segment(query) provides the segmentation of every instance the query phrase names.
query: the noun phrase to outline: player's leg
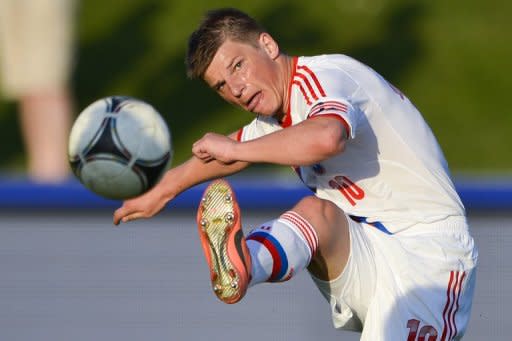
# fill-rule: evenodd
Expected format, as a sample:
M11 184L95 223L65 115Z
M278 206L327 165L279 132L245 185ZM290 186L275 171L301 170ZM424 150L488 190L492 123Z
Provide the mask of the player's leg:
M282 214L279 218L266 223L255 229L245 239L241 231L240 212L233 193L226 181L214 181L205 192L198 213L198 222L202 244L211 272L212 286L218 297L226 303L235 303L243 297L250 281L252 285L266 281L276 282L288 280L297 272L309 266L310 271L318 278L329 280L338 276L343 270L350 250L348 233L347 220L342 211L332 203L315 197L308 197L300 201L293 209Z
M330 280L336 278L342 272L347 261L350 249L350 242L346 217L340 209L329 201L310 196L301 200L289 211L285 212L278 218L265 223L250 232L247 237L247 242L253 262L251 285L266 281L275 282L288 280L296 273L307 267L314 276L323 280Z
M369 308L365 325L361 338L362 341L379 340L403 340L414 341L421 340L428 341L461 340L466 330L470 316L475 283L475 268L463 270L446 272L442 281L432 280L430 285L426 286L422 285L408 288L402 293L387 288L387 292L377 287L375 298Z
M436 223L433 227L426 225L413 227L410 231L390 236L384 236L378 231L370 229L364 230L373 246L377 267L376 287L374 297L369 305L361 340L429 340L458 340L463 336L469 320L475 282L476 251L473 240L467 231L463 217L452 217L441 223Z

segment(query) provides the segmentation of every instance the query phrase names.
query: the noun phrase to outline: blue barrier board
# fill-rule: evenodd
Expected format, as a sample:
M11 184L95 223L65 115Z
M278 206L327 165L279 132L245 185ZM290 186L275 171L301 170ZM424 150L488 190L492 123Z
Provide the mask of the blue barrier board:
M24 179L0 179L0 209L81 209L116 208L121 205L121 201L105 199L89 191L77 181L71 180L67 182L55 185L45 184L37 184ZM232 179L232 184L242 207L254 209L283 209L290 208L301 198L312 193L300 183L273 179L250 178L252 179ZM472 179L455 181L456 188L464 204L468 210L512 210L512 180L490 181L480 181ZM169 208L188 209L195 209L206 184L201 184L182 193L169 204Z

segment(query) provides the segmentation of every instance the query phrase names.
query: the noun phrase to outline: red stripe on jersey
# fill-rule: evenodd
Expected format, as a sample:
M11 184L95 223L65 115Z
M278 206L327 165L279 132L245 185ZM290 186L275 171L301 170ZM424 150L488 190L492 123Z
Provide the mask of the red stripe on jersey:
M236 138L237 141L241 142L242 134L243 132L243 128L240 128L237 133Z
M350 126L348 124L344 118L340 115L336 113L326 113L322 114L319 114L312 116L309 117L311 118L326 117L330 117L338 119L341 122L345 129L347 134L347 138L351 136L350 132L351 132Z
M334 102L331 103L331 104L324 105L323 103L315 106L310 112L308 116L313 116L324 111L328 111L328 110L332 111L334 110L339 111L345 113L347 113L347 107L345 104Z
M311 95L315 101L318 100L319 97L318 97L309 80L306 75L300 73L296 73L294 80L294 81L298 78L296 77L300 78L299 81L302 81L307 87Z
M326 97L326 94L323 89L319 81L314 73L306 66L300 66L297 68L305 70L312 78L316 85L322 97Z
M310 99L300 81L294 79L293 84L298 86L305 100L308 105L311 105L312 103Z
M285 128L290 126L292 122L291 119L291 94L293 82L293 79L296 73L296 68L298 60L298 56L294 56L293 58L292 56L292 74L291 76L290 83L288 86L287 101L287 105L285 115L280 121L279 124L280 122L281 127Z
M332 112L334 111L336 112L347 113L346 109L343 108L343 107L335 105L326 105L328 106L323 106L319 108L314 107L317 109L311 111L308 116L309 117L313 116L320 115L324 112L328 111Z
M282 128L286 128L290 126L291 126L292 122L291 116L289 112L285 115L285 117L281 120L280 124Z

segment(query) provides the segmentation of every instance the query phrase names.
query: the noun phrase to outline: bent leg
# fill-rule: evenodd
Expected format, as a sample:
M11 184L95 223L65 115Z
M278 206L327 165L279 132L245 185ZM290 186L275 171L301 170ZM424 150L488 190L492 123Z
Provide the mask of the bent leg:
M215 180L205 190L198 212L197 219L201 242L210 271L212 286L218 297L226 303L236 303L245 295L247 287L265 281L279 282L288 280L296 273L308 267L316 278L329 280L340 275L348 259L350 244L348 229L348 222L341 210L328 201L312 197L303 198L293 209L282 214L278 219L268 222L253 230L247 237L243 236L241 228L241 214L233 191L225 180Z
M308 269L316 278L327 281L337 278L342 272L347 262L350 251L350 241L347 218L341 209L331 202L313 196L302 199L292 210L299 214L313 226L318 236L318 249L316 253L309 264Z
M265 223L253 230L247 237L247 243L253 263L251 285L266 281L275 282L288 280L296 273L306 268L316 277L323 280L333 279L340 275L347 261L350 250L350 243L348 229L348 223L344 214L338 207L328 201L311 196L303 199L291 210L284 213L277 219Z

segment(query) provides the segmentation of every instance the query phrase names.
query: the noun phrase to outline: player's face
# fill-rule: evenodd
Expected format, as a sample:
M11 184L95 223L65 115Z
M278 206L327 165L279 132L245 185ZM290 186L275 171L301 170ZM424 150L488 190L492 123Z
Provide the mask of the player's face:
M258 114L269 116L284 113L284 94L286 94L286 86L283 81L283 77L279 70L277 60L279 53L278 47L274 40L268 34L264 33L260 37L258 47L245 43L227 40L221 45L205 73L204 78L208 85L218 92L222 98L231 103L239 106L248 111Z

